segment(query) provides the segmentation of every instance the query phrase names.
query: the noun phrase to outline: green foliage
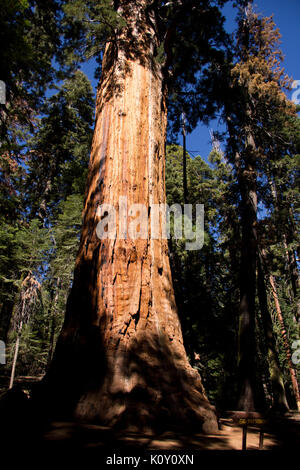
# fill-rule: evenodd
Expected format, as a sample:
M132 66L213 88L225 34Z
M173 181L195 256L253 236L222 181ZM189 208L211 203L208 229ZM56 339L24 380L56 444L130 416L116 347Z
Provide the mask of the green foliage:
M50 265L50 276L55 279L59 278L61 283L60 292L61 296L66 297L70 287L74 268L75 258L79 244L79 238L82 221L81 215L83 206L83 196L80 194L73 194L60 204L60 212L57 218L53 225L52 234L54 244L54 248Z
M52 63L52 59L59 54L60 42L60 19L61 15L60 2L56 1L40 1L30 0L26 1L15 0L13 1L2 2L0 16L0 78L5 82L7 98L5 105L0 105L0 137L2 144L7 146L10 150L17 151L22 140L22 130L32 126L36 110L44 96L47 87L52 83L57 75Z
M64 56L70 64L95 56L99 59L104 50L106 42L116 37L118 28L119 29L126 24L123 18L119 15L114 7L113 2L109 0L101 0L101 2L96 0L85 2L81 0L73 0L64 4L64 36L65 40L64 49Z
M47 218L56 207L57 203L71 193L74 189L80 192L84 191L86 172L92 137L93 111L94 105L91 84L83 72L77 70L73 75L62 83L57 93L50 97L44 106L43 110L45 115L40 121L38 131L30 143L31 147L28 165L28 176L25 184L27 195L27 201L31 208L31 215L37 214L42 218Z
M50 240L49 231L41 226L39 221L35 219L27 225L15 226L2 222L0 230L0 281L4 298L14 296L15 288L19 288L24 278L29 271L37 277L41 276L43 272L43 266L47 258L47 254L50 247ZM7 291L4 286L8 287Z
M16 371L16 375L40 376L45 369L47 358L47 351L45 339L47 339L42 337L42 331L45 335L41 325L33 327L35 326L31 323L27 323L23 328L21 337ZM11 331L9 335L8 342L9 345L7 353L7 361L5 368L8 374L11 368L13 359L15 342L17 334L15 331Z
M41 373L47 363L49 344L51 340L51 319L56 279L60 278L59 293L56 307L55 336L60 327L71 282L78 242L81 223L81 214L92 134L93 114L93 94L90 82L81 71L76 71L57 88L57 93L53 94L42 106L43 115L39 120L33 136L27 139L26 165L18 166L9 153L2 155L4 160L2 185L5 190L0 228L0 330L1 338L5 338L17 312L24 279L29 273L41 283L41 292L44 298L38 314L33 303L28 306L31 320L21 332L20 359L25 371L30 372L29 361L26 365L22 357L27 355L25 342L29 341L28 349L32 347L36 356L41 358L37 368ZM15 339L14 333L9 334L9 343ZM34 321L40 315L40 325Z
M230 209L227 204L230 193L230 169L219 152L213 151L210 157L212 164L207 164L199 155L193 159L188 155L187 164L189 204L204 204L205 214L205 242L202 250L193 252L185 250L185 240L176 240L171 238L169 246L173 281L177 305L182 326L185 344L191 363L200 371L209 398L222 409L228 409L234 407L234 395L236 366L237 316L238 295L237 274L233 275L233 269L237 269L235 257L237 256L235 242L230 232L231 224L224 222L224 217ZM167 147L166 170L166 187L168 204L183 203L183 185L182 148L171 144Z

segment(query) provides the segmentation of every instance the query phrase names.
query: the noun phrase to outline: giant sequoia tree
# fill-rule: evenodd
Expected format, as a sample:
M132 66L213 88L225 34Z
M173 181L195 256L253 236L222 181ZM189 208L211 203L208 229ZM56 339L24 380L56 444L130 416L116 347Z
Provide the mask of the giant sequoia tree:
M166 426L181 423L197 423L205 431L217 430L215 412L207 400L198 372L190 366L185 350L175 303L168 256L167 240L162 238L162 219L159 226L160 238L152 238L150 219L152 204L165 203L165 149L168 87L172 81L180 85L194 80L197 73L215 52L214 43L221 38L222 19L218 10L210 1L160 2L122 0L114 3L116 16L112 16L115 26L106 44L101 66L102 72L97 97L95 126L84 209L84 219L72 290L68 300L65 320L50 369L43 382L54 412L72 413L77 417L89 420L98 420L109 425L121 425L154 426L160 423ZM118 217L120 196L127 196L128 207L135 202L148 207L148 231L145 239L133 240L122 235L123 228L118 224L113 239L98 239L96 232L99 204L108 203L115 207ZM93 26L98 23L96 17L86 20L82 3L76 1L78 17ZM180 48L185 52L190 51L189 71L183 65L183 58L175 47L181 35ZM90 30L90 37L97 36L97 28ZM109 2L103 2L103 7L107 16ZM93 12L98 11L100 3L95 2Z

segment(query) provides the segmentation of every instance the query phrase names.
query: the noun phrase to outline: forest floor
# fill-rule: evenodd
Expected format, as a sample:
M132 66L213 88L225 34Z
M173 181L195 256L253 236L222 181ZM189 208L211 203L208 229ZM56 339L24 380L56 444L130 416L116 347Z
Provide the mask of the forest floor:
M157 451L164 452L228 451L232 452L241 451L242 445L243 428L229 415L219 419L219 432L207 435L200 432L195 434L172 431L155 434L143 434L139 432L117 432L107 427L94 424L85 424L68 421L57 421L45 423L35 419L27 413L22 418L22 410L28 399L30 382L34 382L34 378L26 378L26 387L21 379L19 383L18 391L7 400L0 399L0 418L2 423L0 444L5 441L9 444L20 442L26 446L42 449L48 455L61 450L65 453L75 455L77 451L89 451L101 454L115 454L116 450L127 453L133 451L144 452ZM291 412L287 414L274 416L264 424L264 429L263 451L271 451L298 452L300 445L300 413ZM259 452L259 439L260 427L256 425L247 425L247 451ZM2 420L3 412L7 419Z
M197 449L200 450L242 450L242 428L231 424L222 419L221 430L216 434L205 434L183 435L172 431L163 433L159 435L149 435L132 432L120 433L112 435L109 429L101 426L93 425L79 425L75 423L65 422L53 422L45 433L43 437L46 441L54 443L63 442L67 443L74 442L84 447L100 447L114 444L117 448L130 446L139 447L146 449L169 450ZM247 436L247 450L258 450L259 442L259 430L249 426ZM265 433L264 438L264 450L273 450L282 446L282 444L275 435L269 433Z
M243 433L242 426L233 424L232 419L220 419L220 429L218 433L214 434L209 434L197 433L192 435L169 431L158 435L148 434L150 435L133 432L121 433L114 433L108 428L102 426L87 424L80 424L72 422L53 422L45 432L43 436L43 440L54 443L68 443L75 442L79 445L85 448L91 447L114 446L117 448L123 448L132 446L144 449L177 450L190 449L221 451L228 450L233 451L242 449L242 437ZM277 423L277 427L269 427L264 431L263 450L292 450L299 449L300 441L300 414L297 418L291 417ZM259 438L260 428L253 426L248 426L247 431L247 450L253 450L255 451L259 449Z

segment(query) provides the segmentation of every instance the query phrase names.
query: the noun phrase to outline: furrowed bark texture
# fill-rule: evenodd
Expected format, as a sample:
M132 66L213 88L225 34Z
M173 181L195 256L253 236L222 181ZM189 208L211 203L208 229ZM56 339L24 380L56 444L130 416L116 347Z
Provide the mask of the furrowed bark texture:
M57 409L72 410L78 418L98 421L108 425L148 427L195 423L198 428L208 432L217 430L217 425L214 410L207 400L198 372L190 366L185 351L175 303L169 262L167 239L151 239L151 204L165 203L165 146L167 113L161 68L153 59L156 40L154 28L155 20L146 8L147 1L130 2L120 2L127 24L119 39L119 46L107 45L103 61L102 76L97 96L96 121L90 163L81 242L76 264L73 287L68 301L66 317L51 367L44 381ZM128 206L134 203L144 204L148 211L148 227L146 239L124 239L119 221L119 196L127 197ZM98 220L97 207L108 202L116 209L117 230L114 239L99 240L96 234Z
M245 167L242 171L239 167L240 162L236 162L241 198L241 218L242 232L240 278L239 333L238 373L240 393L238 403L238 409L246 411L254 411L256 406L255 399L255 361L256 353L255 330L255 302L256 280L256 267L257 235L256 231L257 211L256 170L256 158L255 143L250 131L246 132L246 146L244 154Z

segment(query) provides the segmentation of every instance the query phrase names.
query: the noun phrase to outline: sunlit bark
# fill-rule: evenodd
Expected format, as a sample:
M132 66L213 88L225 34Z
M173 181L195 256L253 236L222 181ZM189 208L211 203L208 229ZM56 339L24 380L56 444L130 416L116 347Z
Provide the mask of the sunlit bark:
M151 204L165 202L165 149L167 113L166 104L166 93L161 67L154 59L154 50L156 46L155 19L149 10L145 13L146 1L133 2L120 2L127 24L119 38L119 47L111 43L107 46L103 60L102 77L97 95L96 120L90 163L80 248L77 258L73 287L68 301L66 317L51 367L44 381L57 412L68 409L81 419L94 420L110 425L147 427L194 424L205 431L214 431L217 427L215 414L206 397L198 372L190 366L183 344L181 328L176 309L169 262L167 239L151 239ZM120 196L127 198L128 207L134 203L144 204L148 211L148 230L146 239L124 239L118 219ZM114 239L99 240L96 234L98 208L101 203L109 203L115 207L117 214L117 229ZM161 233L163 221L161 217L159 224Z

